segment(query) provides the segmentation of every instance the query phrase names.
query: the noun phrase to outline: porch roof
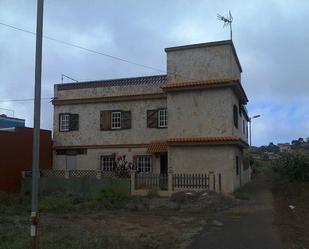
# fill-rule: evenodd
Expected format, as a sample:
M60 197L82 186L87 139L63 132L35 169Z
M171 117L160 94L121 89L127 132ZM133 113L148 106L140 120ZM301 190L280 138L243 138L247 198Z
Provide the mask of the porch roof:
M166 153L168 150L168 146L166 141L155 141L153 142L152 142L148 145L147 152L150 153Z

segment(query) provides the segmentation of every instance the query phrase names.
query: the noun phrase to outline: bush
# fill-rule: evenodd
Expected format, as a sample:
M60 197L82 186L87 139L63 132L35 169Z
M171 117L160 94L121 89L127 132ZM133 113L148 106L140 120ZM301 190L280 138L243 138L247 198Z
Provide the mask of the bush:
M74 201L73 197L60 193L55 193L40 198L39 203L39 207L41 211L68 211L73 209L74 207Z
M126 200L127 201L129 198L128 193L123 190L120 189L115 187L108 187L110 188L105 188L101 189L96 199L96 200L106 208L108 209L119 208L123 207Z
M278 159L274 162L274 168L275 172L278 172L282 177L287 179L291 182L309 182L309 154L296 153L294 154L287 154Z

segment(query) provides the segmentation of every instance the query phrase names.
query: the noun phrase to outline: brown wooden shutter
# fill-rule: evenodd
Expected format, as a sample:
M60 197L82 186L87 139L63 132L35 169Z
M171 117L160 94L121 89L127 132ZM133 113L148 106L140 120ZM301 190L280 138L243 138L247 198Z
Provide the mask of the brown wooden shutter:
M101 111L100 116L100 129L103 130L110 130L111 128L111 111Z
M147 110L147 128L157 128L158 126L158 110Z
M129 111L122 111L121 114L121 129L130 129L131 127L131 112Z
M73 130L78 130L79 128L79 114L70 114L70 130L75 131Z
M111 128L111 111L101 111L100 116L100 129L103 131L110 130Z

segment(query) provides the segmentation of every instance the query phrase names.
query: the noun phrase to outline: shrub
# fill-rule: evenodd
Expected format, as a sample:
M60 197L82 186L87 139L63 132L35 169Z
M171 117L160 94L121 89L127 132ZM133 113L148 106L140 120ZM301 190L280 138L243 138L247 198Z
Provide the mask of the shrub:
M113 187L108 187L110 188L105 188L101 189L96 199L99 203L101 203L104 207L108 209L119 208L123 207L124 202L128 200L129 198L128 193L127 193L119 188Z
M48 195L40 198L39 205L40 210L45 211L66 211L71 210L74 208L74 204L73 203L74 199L70 196L60 193L53 193L55 194Z
M296 153L294 154L287 154L278 159L274 162L274 170L279 173L282 177L286 178L291 182L309 182L309 154Z

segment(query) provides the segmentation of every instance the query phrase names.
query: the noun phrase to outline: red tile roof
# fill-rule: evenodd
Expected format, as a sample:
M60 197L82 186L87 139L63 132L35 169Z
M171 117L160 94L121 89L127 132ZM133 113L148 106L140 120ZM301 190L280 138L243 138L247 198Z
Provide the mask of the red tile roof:
M247 142L246 142L239 137L237 136L212 136L210 137L179 137L169 138L167 141L168 144L187 143L239 143L245 146L248 146Z
M231 83L240 83L239 79L217 79L213 80L206 80L192 81L174 82L168 82L162 85L161 88L163 89L180 88L191 87L206 86L210 86L226 84Z
M157 141L150 143L148 146L147 152L150 153L163 153L168 151L168 146L166 141Z

